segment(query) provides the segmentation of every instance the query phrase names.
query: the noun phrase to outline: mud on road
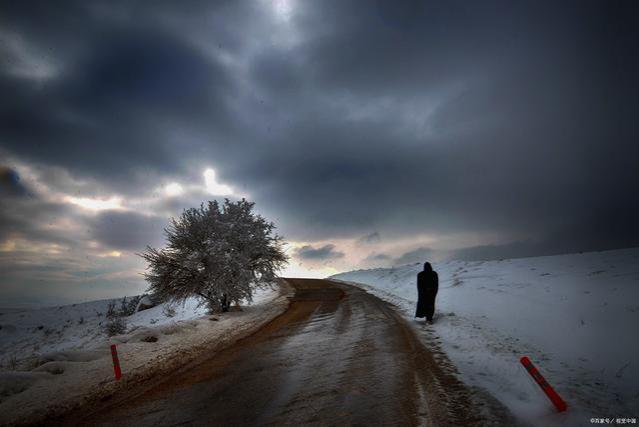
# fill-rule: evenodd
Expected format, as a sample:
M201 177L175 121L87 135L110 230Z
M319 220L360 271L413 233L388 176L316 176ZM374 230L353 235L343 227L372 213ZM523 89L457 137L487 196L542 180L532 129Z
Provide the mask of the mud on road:
M202 357L164 381L135 396L118 396L110 403L82 410L66 419L64 424L126 426L187 425L226 426L255 425L470 425L500 424L494 416L486 417L487 410L451 372L438 364L429 350L419 340L410 326L388 304L358 288L344 284L319 279L286 279L295 289L289 309L255 334L220 352ZM503 425L511 423L504 411Z

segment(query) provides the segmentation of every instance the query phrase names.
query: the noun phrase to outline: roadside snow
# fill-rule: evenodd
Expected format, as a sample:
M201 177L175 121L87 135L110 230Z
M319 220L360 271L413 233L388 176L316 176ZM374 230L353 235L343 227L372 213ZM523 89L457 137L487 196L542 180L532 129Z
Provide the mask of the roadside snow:
M64 350L80 350L89 349L108 339L104 327L107 321L106 314L109 303L114 301L118 309L122 299L93 301L85 303L28 310L0 310L0 370L13 370L17 367L21 369L26 369L44 354ZM130 332L139 328L172 325L206 316L206 306L198 306L198 299L192 298L181 304L170 304L166 303L138 312L126 317L128 331ZM254 296L254 303L258 304L271 295L273 290L257 290Z
M506 405L520 421L534 425L591 425L590 418L639 417L639 342L635 328L639 323L639 248L624 250L483 262L452 261L432 264L441 277L434 325L426 325L420 320L413 320L415 326L434 337L458 368L464 381L471 385L484 388ZM417 296L416 275L422 268L421 263L388 269L359 270L336 275L331 278L367 285L366 289L399 307L406 317L413 319ZM569 411L557 414L543 393L519 363L519 357L528 355L549 382L568 402Z
M189 300L183 305L172 306L174 311L167 309L167 303L127 316L128 333L108 338L103 329L108 300L65 306L24 311L9 311L0 316L0 353L3 363L0 372L0 425L43 421L43 417L55 415L77 406L88 399L109 395L118 389L140 382L154 375L161 375L195 358L202 350L219 348L251 333L284 311L288 305L286 297L290 291L286 284L280 288L261 290L256 293L252 306L242 306L242 310L208 317L204 307L197 307L197 300ZM109 346L116 343L124 376L120 382L114 381Z

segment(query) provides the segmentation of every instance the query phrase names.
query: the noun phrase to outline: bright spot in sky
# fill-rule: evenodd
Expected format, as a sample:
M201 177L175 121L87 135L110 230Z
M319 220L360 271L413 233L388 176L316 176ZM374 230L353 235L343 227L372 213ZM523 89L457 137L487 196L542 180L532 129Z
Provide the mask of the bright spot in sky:
M107 210L115 210L123 208L121 204L122 200L118 197L113 197L105 200L88 198L84 197L75 197L67 196L66 201L73 204L81 207L88 210L98 211Z
M302 264L295 261L296 260L291 260L281 272L280 270L280 275L283 277L317 278L324 278L340 272L340 271L332 267L328 266L322 266L318 268L311 268L307 267Z
M16 244L15 240L7 240L7 241L0 243L0 252L11 252L15 251L17 245Z
M220 196L233 194L233 190L227 185L222 184L217 181L215 171L211 168L209 168L204 171L205 185L208 192L213 195L220 195Z
M272 5L277 17L286 21L290 19L292 11L292 5L290 0L273 0Z
M177 196L183 193L184 191L183 187L180 184L176 183L169 183L164 189L166 195L169 196Z

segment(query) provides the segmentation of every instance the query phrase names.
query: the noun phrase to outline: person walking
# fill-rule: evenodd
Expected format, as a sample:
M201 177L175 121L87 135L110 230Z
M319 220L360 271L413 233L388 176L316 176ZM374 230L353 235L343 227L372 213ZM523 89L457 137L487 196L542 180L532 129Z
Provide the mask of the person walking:
M427 321L432 322L435 308L435 300L438 290L438 275L432 268L431 263L427 262L424 265L424 270L418 273L417 278L417 284L418 296L417 307L415 317L420 318L426 317Z

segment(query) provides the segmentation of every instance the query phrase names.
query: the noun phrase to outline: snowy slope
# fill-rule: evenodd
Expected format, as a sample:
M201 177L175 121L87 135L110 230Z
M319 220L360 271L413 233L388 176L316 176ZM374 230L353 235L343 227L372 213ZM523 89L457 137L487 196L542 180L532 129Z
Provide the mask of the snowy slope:
M183 305L173 306L175 312L168 311L165 304L126 317L128 325L126 333L108 338L104 330L108 300L72 305L23 311L7 310L0 316L0 360L4 362L0 374L0 425L9 425L17 421L42 423L44 417L61 413L76 406L88 398L107 398L117 390L153 377L159 377L190 361L203 351L213 351L253 332L285 310L288 305L289 287L284 285L255 292L252 305L242 305L242 310L206 317L204 307L197 307L196 300L189 300ZM117 343L123 374L122 381L114 381L109 346Z
M104 329L108 304L114 301L119 308L120 300L100 300L77 304L28 310L0 310L0 370L11 370L17 363L18 367L23 367L34 357L53 352L59 351L91 349L101 344L108 339ZM198 306L196 298L190 298L184 304L170 305L175 311L171 313L167 310L168 302L126 317L128 332L145 327L157 327L170 324L176 324L199 318L206 314L206 306ZM272 293L272 290L257 290L253 301L258 304Z
M454 363L467 383L484 388L508 406L520 420L535 425L591 425L590 417L639 417L639 342L636 329L639 324L639 249L612 251L496 261L474 262L452 261L432 264L440 276L440 290L437 300L435 321L432 327L414 319L416 327L429 329ZM416 298L416 275L422 268L421 263L388 269L361 270L336 275L331 278L370 285L372 292L398 305L408 317L413 318ZM570 407L568 413L556 414L552 407L518 362L522 355L528 355L555 388L567 400Z
M78 350L91 347L107 339L103 326L107 320L105 314L110 300L101 300L78 304L4 313L0 316L0 363L4 371L17 361L20 365L28 358L49 352L65 350ZM127 318L130 329L136 326L149 326L155 323L162 324L200 317L205 314L204 308L196 309L196 301L189 300L185 305L176 307L177 314L172 319L163 314L163 305L139 312Z

